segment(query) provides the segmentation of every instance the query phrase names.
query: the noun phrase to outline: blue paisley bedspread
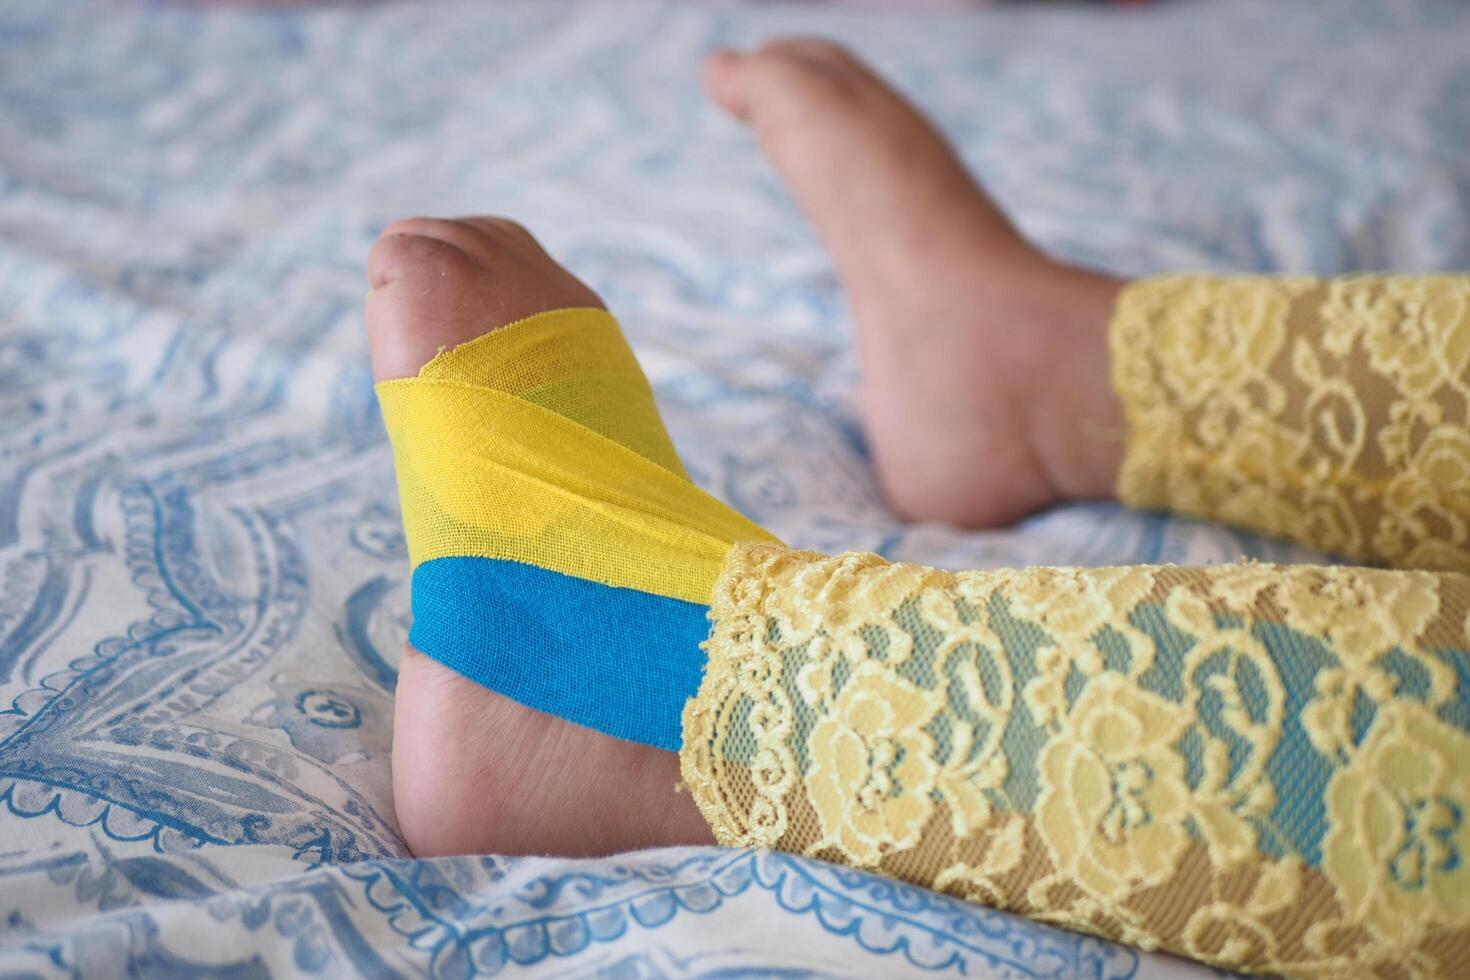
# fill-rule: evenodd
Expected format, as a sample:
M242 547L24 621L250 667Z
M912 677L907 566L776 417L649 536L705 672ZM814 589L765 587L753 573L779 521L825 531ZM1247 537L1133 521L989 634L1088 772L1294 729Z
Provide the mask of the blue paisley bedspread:
M619 311L697 480L792 543L824 549L862 548L947 566L1310 557L1283 544L1101 504L1066 507L991 534L897 524L877 496L853 410L855 366L828 262L746 134L703 102L695 82L701 52L782 31L829 34L852 43L916 94L1027 230L1057 252L1118 271L1433 269L1470 266L1470 8L1451 0L1232 0L1168 3L1129 13L1069 4L953 10L926 20L901 12L658 3L411 3L251 12L32 0L0 1L0 973L29 975L852 976L1158 977L1204 971L801 858L707 848L657 850L595 861L482 857L414 861L394 830L388 760L395 663L408 624L407 567L389 455L370 384L361 325L365 250L394 216L491 212L517 216Z

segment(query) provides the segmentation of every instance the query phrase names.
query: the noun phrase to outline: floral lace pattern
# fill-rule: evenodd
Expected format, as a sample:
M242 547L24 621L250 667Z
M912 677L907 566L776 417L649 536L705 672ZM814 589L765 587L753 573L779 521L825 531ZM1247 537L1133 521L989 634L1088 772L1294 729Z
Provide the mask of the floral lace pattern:
M1109 334L1115 387L1124 402L1130 437L1117 495L1131 505L1193 514L1288 537L1349 558L1403 567L1470 572L1470 276L1358 276L1334 279L1169 277L1134 282L1120 297Z
M831 558L763 543L733 549L716 592L706 680L684 717L684 776L721 844L773 848L863 867L1058 924L1243 970L1315 976L1470 975L1470 649L1470 577L1449 573L1248 564L1208 567L1056 568L950 573L855 553Z

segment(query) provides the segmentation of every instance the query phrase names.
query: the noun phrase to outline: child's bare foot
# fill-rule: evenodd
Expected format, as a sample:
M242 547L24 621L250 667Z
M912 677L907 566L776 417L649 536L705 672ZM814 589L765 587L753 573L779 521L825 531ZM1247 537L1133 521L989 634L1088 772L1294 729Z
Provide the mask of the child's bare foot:
M907 103L843 49L817 40L781 40L750 54L718 53L706 65L706 86L719 103L750 125L832 254L854 318L862 378L861 404L881 483L893 508L906 517L980 526L1006 522L1066 497L1110 496L1121 455L1121 415L1107 378L1106 324L1120 282L1050 260L1024 240L972 179L937 132Z
M399 828L412 851L419 856L480 852L596 855L647 846L711 842L709 831L688 794L675 793L679 772L676 754L610 737L520 705L473 682L409 648L400 663L395 706L393 785ZM416 218L388 226L369 256L370 295L366 317L375 379L412 376L441 348L457 345L527 316L557 308L602 305L596 294L555 263L519 225L489 217L451 221Z

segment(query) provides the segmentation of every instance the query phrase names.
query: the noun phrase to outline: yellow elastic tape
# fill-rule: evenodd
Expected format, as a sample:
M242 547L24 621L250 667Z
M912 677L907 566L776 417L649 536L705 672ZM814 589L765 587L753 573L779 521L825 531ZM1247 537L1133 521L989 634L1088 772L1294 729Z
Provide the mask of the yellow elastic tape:
M516 560L580 578L706 604L726 553L734 542L772 539L769 533L690 483L662 424L650 389L613 317L601 310L575 308L531 317L439 354L414 378L381 382L376 389L394 449L406 536L413 566L440 557L467 556Z

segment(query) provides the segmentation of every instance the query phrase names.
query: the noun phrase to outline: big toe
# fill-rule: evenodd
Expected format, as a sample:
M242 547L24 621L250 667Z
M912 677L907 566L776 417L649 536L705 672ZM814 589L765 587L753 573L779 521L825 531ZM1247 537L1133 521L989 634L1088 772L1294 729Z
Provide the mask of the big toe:
M482 283L481 263L468 252L455 222L413 218L388 225L369 253L368 273L372 291L368 298L365 320L375 381L412 376L440 350L474 339L482 331L472 315Z
M597 294L551 258L527 230L515 222L494 216L454 219L414 218L393 222L383 232L368 256L368 274L372 289L365 314L375 380L412 376L441 349L461 344L516 321L556 309L604 306Z
M877 81L847 49L831 42L808 38L785 38L768 42L750 53L722 50L711 55L704 65L704 84L711 97L733 115L760 128L804 116L858 104L868 94Z

